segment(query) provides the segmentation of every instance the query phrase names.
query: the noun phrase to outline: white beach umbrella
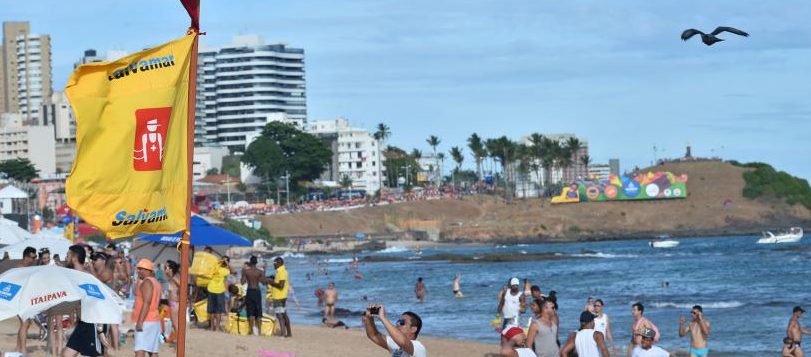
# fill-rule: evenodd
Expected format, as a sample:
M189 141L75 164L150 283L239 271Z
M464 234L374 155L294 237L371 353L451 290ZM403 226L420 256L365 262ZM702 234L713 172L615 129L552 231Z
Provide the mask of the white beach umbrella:
M89 323L112 324L120 324L122 320L122 309L123 303L116 293L106 285L90 274L58 266L34 266L12 269L0 275L0 321L16 316L25 319L32 318L38 314L67 303L79 301L81 307L81 320Z
M4 224L0 224L0 245L10 245L18 243L22 241L31 237L30 233L27 232L18 227ZM19 230L25 232L25 235L17 231Z
M57 254L59 255L61 260L65 259L68 249L72 245L71 241L61 237L55 236L39 236L19 242L0 249L0 259L7 251L10 259L22 259L25 248L30 246L34 248L38 251L42 248L48 248L52 257Z

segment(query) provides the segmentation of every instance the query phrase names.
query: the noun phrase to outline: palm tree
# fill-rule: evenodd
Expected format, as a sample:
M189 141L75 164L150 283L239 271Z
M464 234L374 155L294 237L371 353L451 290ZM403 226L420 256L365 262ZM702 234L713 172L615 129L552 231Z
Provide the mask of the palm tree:
M339 183L341 187L345 189L351 187L353 182L351 178L347 175L343 175Z
M531 168L536 174L539 186L542 184L541 179L540 170L542 166L543 157L544 153L544 146L543 146L545 137L538 133L534 133L530 135L529 140L531 144L529 148L530 154L532 158ZM540 196L540 186L537 194Z
M474 132L467 140L469 150L470 149L476 163L478 177L479 181L483 179L482 166L482 160L486 155L486 150L484 146L481 138Z
M383 180L382 176L383 162L382 156L380 156L385 140L391 136L391 130L386 124L381 122L377 126L376 131L373 135L378 142L378 171L379 185L379 189L382 190L383 186Z
M434 159L438 161L439 159L437 152L437 147L441 142L441 141L437 136L433 135L431 135L426 141L433 149ZM435 172L434 171L434 176L436 176L435 180L435 184L438 188L439 187L441 182L441 174L437 176Z
M558 142L554 140L544 137L541 142L541 166L545 169L544 182L544 187L546 191L551 185L552 173L559 161L560 153L562 151Z
M591 159L589 155L587 154L580 156L580 162L585 166L586 170L586 176L588 179L589 175L589 166L591 162Z
M583 148L583 145L581 141L575 137L569 137L564 146L565 151L568 157L564 161L564 168L569 169L578 162L577 153L578 155L579 150ZM574 179L576 175L572 171L572 179Z
M456 163L456 168L454 172L454 177L456 177L460 171L460 169L464 159L464 156L461 149L459 147L455 146L450 149L450 154L452 158ZM455 179L454 181L454 188L455 186Z

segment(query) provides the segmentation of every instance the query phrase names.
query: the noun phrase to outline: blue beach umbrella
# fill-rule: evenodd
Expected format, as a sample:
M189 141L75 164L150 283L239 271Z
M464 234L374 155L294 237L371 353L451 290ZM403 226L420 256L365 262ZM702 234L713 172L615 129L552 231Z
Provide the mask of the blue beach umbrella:
M251 241L237 234L211 224L201 217L193 216L191 219L191 246L253 246ZM176 245L180 240L182 236L181 232L169 235L160 234L146 235L139 235L139 239L156 243Z

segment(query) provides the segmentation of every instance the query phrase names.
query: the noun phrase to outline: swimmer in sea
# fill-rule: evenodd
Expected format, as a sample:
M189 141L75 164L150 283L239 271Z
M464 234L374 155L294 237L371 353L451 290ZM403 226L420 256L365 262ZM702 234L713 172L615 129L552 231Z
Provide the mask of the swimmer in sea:
M453 279L452 287L454 296L458 298L458 297L462 297L464 296L462 292L461 291L461 276L458 272Z

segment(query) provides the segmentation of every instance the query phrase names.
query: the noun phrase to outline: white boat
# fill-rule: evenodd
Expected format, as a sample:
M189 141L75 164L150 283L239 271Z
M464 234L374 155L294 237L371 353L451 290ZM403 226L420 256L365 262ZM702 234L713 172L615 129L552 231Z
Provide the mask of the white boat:
M803 232L802 228L798 227L792 227L786 232L780 232L776 235L769 231L764 232L762 238L757 241L758 244L765 244L788 243L792 243L797 242L801 240L803 236Z
M657 239L658 240L653 240L649 242L649 245L653 248L672 248L677 247L680 243L679 241L670 239L659 240Z

